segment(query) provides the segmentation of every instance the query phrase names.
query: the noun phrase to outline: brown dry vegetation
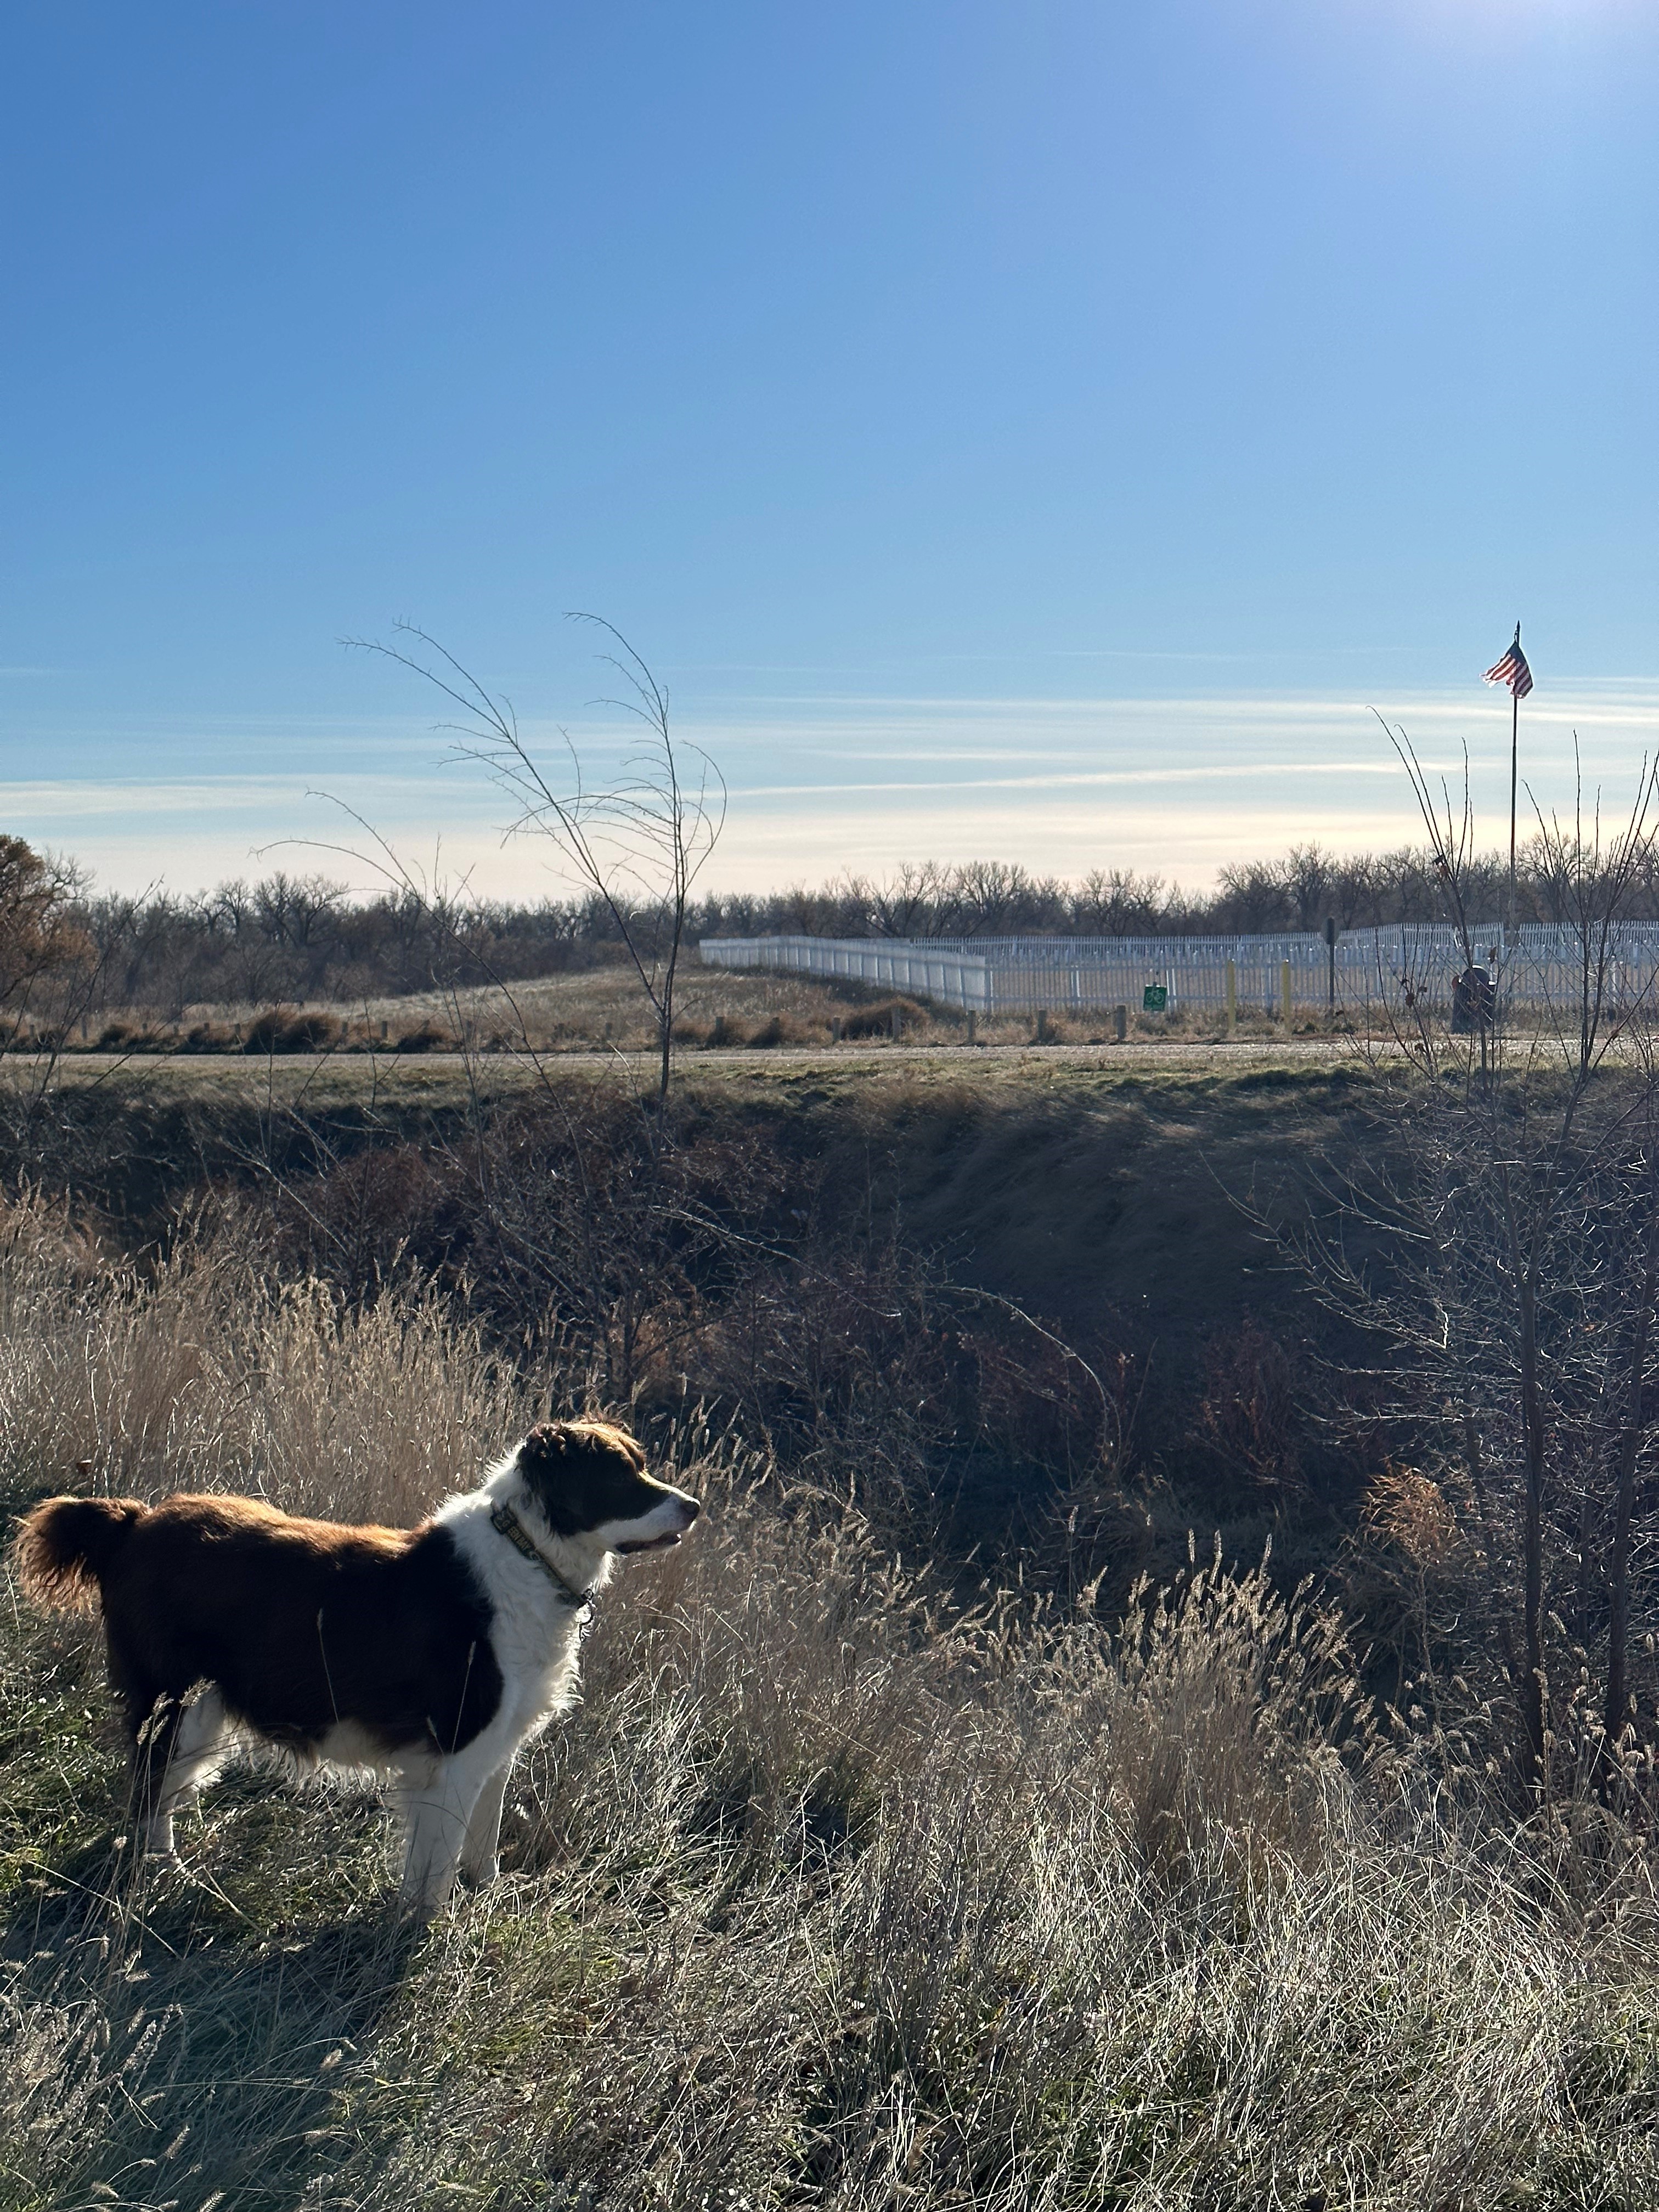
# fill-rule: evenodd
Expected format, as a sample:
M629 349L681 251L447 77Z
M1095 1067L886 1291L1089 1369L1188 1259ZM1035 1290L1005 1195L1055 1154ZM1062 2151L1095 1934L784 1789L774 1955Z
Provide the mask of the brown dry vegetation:
M63 1038L65 1050L191 1055L442 1051L534 1052L648 1051L655 1045L653 1012L629 969L607 961L576 972L495 987L418 991L345 1003L337 999L283 1002L198 1002L173 1012L132 1004L70 1025ZM704 1050L823 1048L839 1036L850 1042L948 1047L966 1044L967 1017L957 1010L866 987L781 974L750 974L702 967L692 961L682 969L677 984L675 1044L689 1056ZM1137 1008L1130 1012L1130 1036L1139 1040L1219 1038L1225 1028L1221 1014L1196 1010L1148 1016ZM1048 1017L1042 1042L1056 1046L1107 1045L1113 1040L1112 1012L1105 1008L1076 1017ZM989 1047L1036 1043L1036 1017L1021 1014L975 1021L975 1042ZM1255 1009L1243 1008L1236 1035L1265 1042L1285 1037L1283 1024ZM1324 1024L1299 1015L1292 1034L1323 1037ZM13 1043L27 1048L40 1026L25 1021Z
M418 1938L388 1917L384 1825L369 1795L228 1778L185 1838L185 1874L155 1879L130 1866L89 1632L9 1613L4 1636L3 2202L10 2206L800 2205L1638 2205L1658 2190L1656 1906L1646 1855L1573 1801L1516 1834L1431 1737L1380 1738L1340 1623L1255 1572L1188 1566L1165 1598L1139 1590L1115 1629L1086 1592L1071 1607L1006 1589L946 1593L893 1558L861 1513L688 1413L657 1425L656 1448L711 1507L684 1553L629 1573L589 1638L586 1704L528 1759L514 1790L506 1879ZM474 1474L480 1452L586 1382L559 1341L509 1360L436 1292L391 1288L353 1304L317 1281L282 1282L228 1233L136 1277L37 1204L9 1211L0 1246L0 1466L18 1503L89 1457L100 1486L259 1487L287 1505L406 1519Z
M181 1207L250 1207L285 1268L318 1271L354 1297L402 1267L452 1287L513 1344L554 1316L583 1336L598 1390L663 1402L688 1390L743 1408L757 1435L810 1435L865 1485L904 1447L906 1490L928 1514L962 1509L1031 1534L1047 1498L1101 1449L1103 1419L1151 1482L1162 1543L1177 1540L1193 1512L1258 1551L1281 1501L1216 1462L1200 1405L1210 1345L1249 1310L1297 1340L1299 1309L1288 1278L1262 1273L1251 1224L1231 1200L1255 1176L1289 1180L1314 1145L1343 1132L1365 1086L1355 1070L1258 1067L1152 1074L1058 1058L845 1061L829 1053L800 1064L747 1056L690 1079L665 1115L646 1115L605 1070L569 1068L545 1087L509 1061L479 1063L477 1095L456 1063L149 1061L57 1093L52 1174L77 1200L125 1219L129 1239L169 1239ZM1181 1467L1200 1478L1199 1492L1171 1508L1158 1484ZM1085 1367L1018 1317L1055 1329L1108 1387L1108 1407ZM867 1406L868 1443L839 1444L854 1406Z
M1582 1713L1563 1630L1550 1795L1522 1812L1491 1759L1508 1694L1470 1636L1492 1609L1443 1472L1389 1456L1362 1399L1333 1413L1343 1356L1234 1199L1294 1206L1314 1164L1376 1153L1392 1104L1360 1063L1165 1066L1061 1054L856 1058L831 1050L715 1061L658 1108L604 1063L316 1057L146 1060L18 1091L0 1117L0 1500L16 1511L89 1462L94 1487L253 1489L301 1510L411 1520L540 1413L593 1405L629 1417L711 1509L684 1553L630 1570L589 1638L585 1705L527 1759L511 1800L506 1881L417 1939L391 1918L385 1823L369 1790L230 1775L184 1831L184 1877L133 1869L94 1635L8 1608L0 1650L0 2206L675 2206L1638 2205L1659 2198L1659 1954L1650 1768L1610 1808L1573 1762Z

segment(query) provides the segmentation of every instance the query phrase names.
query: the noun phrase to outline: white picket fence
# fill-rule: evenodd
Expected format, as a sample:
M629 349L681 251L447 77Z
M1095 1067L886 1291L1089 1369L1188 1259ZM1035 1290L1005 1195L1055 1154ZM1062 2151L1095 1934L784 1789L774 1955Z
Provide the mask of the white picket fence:
M702 940L698 951L704 964L731 969L756 969L839 977L928 997L945 1004L981 1013L993 1011L992 967L988 958L927 943L884 939L838 940L800 935Z
M1291 1009L1358 1012L1411 1005L1446 1012L1454 979L1465 965L1462 938L1446 925L1411 924L1340 933L1334 949L1319 933L1199 938L984 938L936 940L833 939L802 935L702 940L699 952L706 965L841 977L920 995L982 1015L1140 1006L1146 986L1163 986L1168 1007L1225 1008L1230 970L1236 1005L1280 1012L1288 981ZM1486 924L1472 933L1476 961L1488 965L1510 1004L1575 1016L1582 985L1582 943L1572 932L1548 925L1526 925L1506 933L1498 924ZM1612 1006L1659 1005L1659 923L1622 923L1610 932L1605 991Z

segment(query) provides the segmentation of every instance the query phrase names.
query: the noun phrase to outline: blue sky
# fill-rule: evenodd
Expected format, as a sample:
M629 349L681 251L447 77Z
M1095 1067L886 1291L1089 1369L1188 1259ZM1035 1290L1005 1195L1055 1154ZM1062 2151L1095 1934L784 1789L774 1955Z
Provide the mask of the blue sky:
M489 890L538 889L534 855L497 847L500 801L443 752L413 679L337 643L418 619L513 700L538 739L565 726L600 760L617 741L591 636L562 612L597 608L646 651L734 791L717 879L750 884L988 853L1066 872L1124 863L1202 880L1226 857L1316 836L1351 847L1407 835L1407 799L1367 707L1405 721L1435 760L1469 749L1496 842L1507 706L1477 681L1522 615L1540 686L1522 714L1528 770L1547 805L1565 795L1577 726L1589 773L1616 785L1659 739L1658 14L1630 0L1209 0L796 6L173 4L155 11L58 0L9 9L1 38L0 811L5 827L86 855L106 883L193 884L259 868L253 848L335 834L323 789Z

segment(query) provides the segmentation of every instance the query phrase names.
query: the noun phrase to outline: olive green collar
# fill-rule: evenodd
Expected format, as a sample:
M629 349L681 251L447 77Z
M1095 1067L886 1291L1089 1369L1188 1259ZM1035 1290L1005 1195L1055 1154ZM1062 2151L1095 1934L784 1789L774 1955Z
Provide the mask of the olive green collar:
M526 1559L535 1564L549 1577L565 1602L581 1610L592 1605L592 1589L583 1591L575 1589L539 1549L509 1505L502 1501L493 1505L490 1515L492 1525L504 1535Z

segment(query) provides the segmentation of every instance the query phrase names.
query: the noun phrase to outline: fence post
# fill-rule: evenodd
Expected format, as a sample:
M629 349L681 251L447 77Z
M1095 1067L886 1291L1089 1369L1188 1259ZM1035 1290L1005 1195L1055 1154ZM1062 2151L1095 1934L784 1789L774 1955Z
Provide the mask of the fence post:
M1230 957L1225 961L1225 1013L1226 1032L1230 1039L1236 1035L1237 1016L1237 966L1235 959Z
M1281 1005L1283 1022L1288 1030L1291 1018L1292 994L1291 963L1288 958L1281 961Z
M1048 1029L1047 1009L1040 1008L1037 1014L1036 1040L1038 1044L1045 1044L1048 1041Z
M843 1018L837 1016L831 1018L830 1025L831 1039L832 1042L838 1044L842 1041L843 1027Z
M976 1040L976 1016L975 1011L970 1008L967 1014L967 1042L969 1046L975 1046Z
M1115 1006L1113 1017L1115 1042L1121 1043L1127 1040L1127 1006L1120 1004Z

